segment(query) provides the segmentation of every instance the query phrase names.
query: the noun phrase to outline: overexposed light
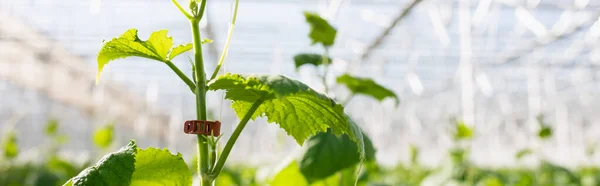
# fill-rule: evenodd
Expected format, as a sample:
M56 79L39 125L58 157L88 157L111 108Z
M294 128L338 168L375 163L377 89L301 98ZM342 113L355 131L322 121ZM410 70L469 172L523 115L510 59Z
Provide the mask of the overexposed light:
M473 23L473 25L477 26L481 24L484 19L487 15L489 11L492 1L493 0L480 0L478 5L474 12L472 21Z
M486 74L484 73L479 73L476 78L476 82L480 89L483 94L488 97L492 96L494 91L492 86Z
M534 8L538 6L540 4L541 0L527 0L527 6L530 8Z
M578 9L582 9L586 7L589 3L590 0L574 0L574 7Z
M379 15L376 13L368 9L364 9L360 11L360 13L361 17L364 21L372 23L381 27L386 27L390 25L392 21L391 21L389 17L381 15Z
M438 9L437 6L433 5L429 8L428 12L433 28L441 43L444 47L448 46L450 44L450 40L446 27L444 26L442 18Z
M415 95L421 95L423 92L424 88L421 82L419 77L414 73L411 73L407 74L407 80L411 88L411 89Z
M584 40L586 41L586 44L594 44L600 35L600 19L598 19L590 28L588 32L587 32Z
M89 10L91 14L96 14L100 13L101 3L102 5L102 0L90 0L90 5Z
M568 31L572 26L573 20L573 12L569 10L565 10L560 16L553 26L552 27L552 33L555 35L561 35Z
M355 53L361 54L364 53L367 47L367 45L365 43L358 40L352 39L348 39L346 43L346 47L349 48Z
M547 36L548 32L546 27L532 15L529 11L522 7L517 7L515 11L515 15L518 20L538 37L543 37Z
M156 103L156 102L158 99L158 94L159 96L158 89L158 84L156 83L151 83L148 87L146 91L146 101L150 103Z

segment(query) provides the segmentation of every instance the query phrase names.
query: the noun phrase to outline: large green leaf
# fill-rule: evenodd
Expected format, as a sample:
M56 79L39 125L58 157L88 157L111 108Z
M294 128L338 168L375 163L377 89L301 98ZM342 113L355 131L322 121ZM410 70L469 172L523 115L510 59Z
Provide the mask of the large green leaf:
M166 30L160 30L152 33L147 41L142 41L137 34L137 29L130 29L119 37L103 43L103 45L97 57L98 65L97 81L99 80L101 72L106 64L113 60L128 57L142 57L159 61L165 62L174 58L178 55L193 48L191 44L181 45L172 49L173 45L173 39L167 35L168 31Z
M296 70L301 66L309 64L316 66L323 64L323 56L318 54L299 54L295 56L294 57L294 58ZM328 63L331 63L333 59L329 58L328 58Z
M17 139L16 135L14 131L10 131L5 134L6 135L2 142L3 153L5 158L10 159L15 158L18 154L18 148Z
M128 145L122 148L118 151L105 156L95 165L84 170L69 181L66 185L84 186L93 185L103 185L126 186L130 185L132 176L135 169L135 156L137 149L135 142L131 141Z
M278 124L301 145L309 137L319 132L325 132L327 128L331 128L333 133L338 135L349 132L351 139L357 141L362 138L357 138L352 131L346 118L342 106L323 94L317 92L305 84L281 75L250 75L226 74L209 83L209 90L226 90L226 98L233 101L232 107L240 118L244 116L254 102L260 99L264 101L252 116L252 120L260 116L266 116L269 122Z
M396 104L399 104L399 99L397 95L393 91L382 86L378 84L369 78L361 78L352 76L348 74L344 74L337 78L337 82L344 85L354 94L361 94L369 96L374 98L380 101L384 100L386 98L392 98L396 100Z
M301 154L301 158L299 162L299 166L302 173L307 180L312 183L313 182L324 179L338 172L355 165L362 161L361 152L366 153L366 160L370 161L375 159L375 150L369 137L364 134L362 134L364 141L364 146L360 146L352 140L346 135L337 136L330 132L323 133L320 133L310 138L307 142Z
M178 185L187 186L192 184L192 177L190 172L181 155L182 154L173 155L167 150L163 150L152 148L142 149L138 149L134 141L131 141L128 145L122 148L118 151L105 156L94 166L86 169L63 185L69 186L72 185L111 185L122 186L135 185Z
M135 166L135 170L132 177L131 184L133 186L157 186L161 185L184 186L192 185L192 175L181 155L182 154L173 155L166 149L147 148L143 150L139 149L136 156Z
M110 147L113 141L114 131L114 126L111 124L109 124L105 126L94 131L93 140L94 144L98 147L104 149Z
M309 37L311 38L312 42L312 44L320 43L324 45L326 47L332 46L334 43L337 32L337 30L333 27L325 20L318 15L319 14L308 12L304 12L305 17L311 28L310 29Z
M302 174L299 169L298 164L296 161L292 161L289 165L277 173L277 174L273 179L270 184L272 186L308 186L309 184Z
M348 179L343 179L343 181L337 173L327 178L315 182L309 183L301 172L299 167L297 161L293 160L283 169L278 172L269 183L270 186L324 186L343 185L347 185L349 184L344 184L339 181L341 181L352 182L352 186L355 181L351 179L348 181Z

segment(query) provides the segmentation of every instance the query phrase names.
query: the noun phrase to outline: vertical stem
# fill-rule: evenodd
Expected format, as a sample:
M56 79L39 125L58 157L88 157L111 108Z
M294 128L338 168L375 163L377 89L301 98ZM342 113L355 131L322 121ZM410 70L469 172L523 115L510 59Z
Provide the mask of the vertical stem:
M197 120L207 120L206 109L206 79L204 65L203 60L200 29L199 25L200 19L190 19L192 29L193 37L195 69L196 74L195 75L197 79L196 94L196 100ZM197 136L198 160L198 168L199 176L202 180L202 185L205 186L212 184L212 180L208 180L206 174L209 170L208 157L208 145L205 137L200 134Z

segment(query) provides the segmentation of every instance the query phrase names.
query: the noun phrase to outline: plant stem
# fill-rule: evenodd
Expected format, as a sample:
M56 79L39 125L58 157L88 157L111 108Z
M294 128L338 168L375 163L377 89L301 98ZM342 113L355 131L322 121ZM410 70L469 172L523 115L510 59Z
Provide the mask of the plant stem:
M200 29L199 25L200 19L190 19L191 24L193 36L194 54L194 58L196 71L197 85L195 91L196 98L197 120L207 120L206 109L206 78L204 70ZM202 185L207 186L204 181L212 182L212 180L207 179L207 176L205 176L209 169L208 156L208 145L206 142L206 138L200 134L197 135L198 159L198 169L199 175L202 180Z
M166 61L165 63L183 80L189 87L194 94L195 92L196 86L194 82L187 77L181 70L170 61Z
M217 177L221 171L236 141L253 114L263 102L263 101L264 100L260 99L254 103L241 120L227 142L215 166L212 170L210 174L211 178L213 178L213 179Z
M239 0L236 0L235 2L233 15L229 29L227 39L219 61L218 64L215 69L209 80L209 81L215 79L224 61L227 54L230 43L235 25L237 15Z
M173 4L177 7L182 14L184 14L185 17L189 19L190 19L194 18L182 7L181 6L177 1L178 0L171 0Z

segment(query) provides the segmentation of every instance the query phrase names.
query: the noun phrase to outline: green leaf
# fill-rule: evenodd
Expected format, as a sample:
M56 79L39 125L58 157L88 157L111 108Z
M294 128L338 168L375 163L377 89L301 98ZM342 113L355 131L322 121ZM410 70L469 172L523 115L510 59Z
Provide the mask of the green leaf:
M296 161L292 161L287 167L278 172L276 176L273 179L270 184L272 186L308 186L309 184L302 174L299 169L298 164Z
M178 46L173 48L169 53L168 61L169 60L173 59L177 56L192 49L193 47L192 43L189 43L185 45L178 45Z
M536 117L537 122L540 127L540 129L538 132L538 137L543 140L546 140L552 137L553 133L552 129L548 124L544 122L544 115L541 115L541 114Z
M473 135L473 129L465 124L464 122L460 121L456 123L455 128L454 139L457 140L465 140L472 139Z
M201 41L201 44L206 44L213 43L213 40L205 38Z
M176 155L172 155L169 151L165 149L148 148L143 150L138 149L137 155L135 159L135 171L133 174L131 181L131 185L134 186L138 185L141 186L168 185L179 186L187 186L192 185L192 175L180 153Z
M182 185L186 186L192 184L192 180L191 173L182 158L181 154L173 155L166 149L163 150L154 148L138 149L134 141L131 141L128 145L122 148L118 151L104 156L95 166L87 168L66 183L64 185L73 185L77 186L82 185L125 185Z
M337 136L329 131L324 133L320 133L310 138L307 142L301 153L301 158L299 162L300 170L309 183L325 179L330 176L338 172L353 166L361 162L361 152L366 154L366 160L371 161L375 159L375 150L369 137L363 134L361 135L364 140L364 146L357 145L348 135Z
M342 180L339 175L340 174L335 174L327 178L315 182L309 183L302 174L299 169L297 161L293 160L285 168L279 171L276 175L271 181L269 185L272 186L322 186L345 185L349 184L343 184L339 181L348 181L348 178ZM354 180L351 177L349 182L352 182L352 186L354 184ZM355 169L351 169L351 171Z
M378 84L369 78L364 78L354 77L348 74L344 74L337 78L337 82L344 85L354 94L361 94L369 96L374 98L380 102L386 98L391 98L395 99L397 106L400 102L398 97L393 91L386 88Z
M12 159L16 157L18 155L19 149L18 147L16 134L14 131L10 131L5 134L6 135L4 139L3 138L2 148L3 146L4 157L8 159Z
M178 46L172 50L173 44L174 46L172 37L167 36L168 30L160 30L152 33L147 41L142 41L137 34L137 29L130 29L119 37L103 43L103 45L97 57L98 67L97 81L99 81L100 75L105 65L111 61L117 59L129 57L141 57L155 60L165 62L186 51L191 49L190 44Z
M232 107L236 112L238 117L242 118L250 108L253 103L259 100L263 100L263 102L252 116L252 119L262 116L266 116L269 122L278 124L301 145L309 137L319 132L325 132L327 128L331 128L334 134L350 133L351 129L343 111L343 107L332 99L312 89L308 86L300 82L281 75L249 75L225 74L210 82L209 90L226 90L226 98L233 101ZM361 139L351 136L353 140Z
M312 42L313 45L317 43L320 43L324 45L322 46L328 47L333 45L334 43L337 32L337 30L331 26L328 22L319 16L318 14L309 12L304 12L305 17L311 28L310 29L309 37L311 38Z
M553 131L552 133L552 128L548 126L542 126L540 130L538 132L538 137L543 140L550 139L548 138L552 137Z
M528 148L524 148L526 149L523 149L516 153L515 156L516 159L519 160L528 155L532 154L534 152L530 149Z
M114 131L114 127L112 124L108 124L108 125L98 129L94 132L93 141L96 146L103 149L110 147L113 141Z
M299 54L295 56L294 57L294 58L296 70L298 70L300 66L304 65L309 64L316 66L322 65L323 63L323 56L318 54ZM329 58L328 58L328 62L331 63L333 59Z
M58 131L59 124L58 120L54 119L49 119L51 120L48 120L45 126L45 134L49 136L53 136L57 134L57 129Z
M419 154L419 150L415 145L411 144L410 145L410 161L412 165L417 165L418 161Z
M100 185L128 186L131 182L131 179L135 169L135 156L137 149L137 147L134 141L130 141L128 145L122 148L118 151L105 156L95 165L84 170L69 181L75 186ZM70 184L68 182L64 185Z

